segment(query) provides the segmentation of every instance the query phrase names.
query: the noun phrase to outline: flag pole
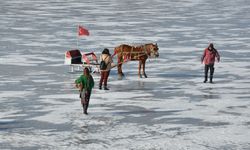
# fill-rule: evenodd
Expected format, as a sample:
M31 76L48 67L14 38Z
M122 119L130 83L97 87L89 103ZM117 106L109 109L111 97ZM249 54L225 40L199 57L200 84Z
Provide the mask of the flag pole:
M77 47L76 47L78 50L78 40L79 28L79 24L77 27L77 33L76 31L77 35L76 34L77 37Z

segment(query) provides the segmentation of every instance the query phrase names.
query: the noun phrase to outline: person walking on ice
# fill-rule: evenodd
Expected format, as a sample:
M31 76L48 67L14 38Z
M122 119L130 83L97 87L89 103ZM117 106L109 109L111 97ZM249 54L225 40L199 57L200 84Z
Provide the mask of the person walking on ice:
M214 71L215 70L214 67L215 59L217 58L218 63L220 60L220 56L218 52L214 47L213 43L210 43L208 47L205 49L203 54L201 58L201 63L204 63L205 65L204 70L205 76L204 83L208 82L207 81L208 76L208 72L210 69L210 83L213 83L213 79Z
M85 66L83 73L84 74L80 76L80 77L75 80L76 87L79 88L80 95L82 107L83 107L83 113L87 115L88 114L87 111L89 104L92 88L94 87L94 80L91 74L90 73L89 69L86 67Z

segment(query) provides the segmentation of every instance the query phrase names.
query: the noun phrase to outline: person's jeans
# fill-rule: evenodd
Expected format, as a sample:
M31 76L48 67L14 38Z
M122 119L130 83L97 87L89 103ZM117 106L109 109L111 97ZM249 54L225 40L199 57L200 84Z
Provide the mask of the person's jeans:
M83 109L84 113L87 114L87 110L89 105L90 95L91 97L91 91L87 90L83 90L80 94L81 102Z
M110 72L110 70L108 71L101 71L101 76L100 80L99 87L102 87L103 83L105 87L107 87L107 83Z
M206 83L208 76L208 72L210 69L210 82L212 82L214 71L214 64L206 64L205 67L205 80L204 80Z

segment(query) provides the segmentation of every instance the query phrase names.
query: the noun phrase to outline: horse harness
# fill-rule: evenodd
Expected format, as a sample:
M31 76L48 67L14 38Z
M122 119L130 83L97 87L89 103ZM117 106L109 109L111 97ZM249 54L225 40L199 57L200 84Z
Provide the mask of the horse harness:
M123 50L123 46L120 53L121 55L126 57L127 55L131 61L131 59L133 59L135 60L140 59L140 57L144 56L147 55L145 56L150 56L150 54L154 53L154 49L152 48L149 49L149 51L147 50L146 45L142 45L137 47L143 48L142 49L142 51L134 51L134 48L137 48L133 46L129 46L131 47L130 52L124 52ZM132 57L133 54L135 54L133 57L133 58ZM130 57L129 55L130 53ZM123 55L124 54L126 55Z

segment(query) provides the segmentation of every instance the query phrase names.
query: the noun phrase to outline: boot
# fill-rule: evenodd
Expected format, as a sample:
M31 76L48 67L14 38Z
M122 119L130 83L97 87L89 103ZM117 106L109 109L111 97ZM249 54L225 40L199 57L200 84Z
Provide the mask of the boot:
M88 114L87 111L87 105L84 105L84 109L83 113L87 115Z
M84 105L82 105L83 111L83 115L85 111L84 110Z
M213 81L213 76L210 76L210 83L214 83L213 82L212 79Z
M110 90L106 87L108 86L104 86L104 90Z
M207 76L205 76L205 78L203 82L206 83L207 81Z

